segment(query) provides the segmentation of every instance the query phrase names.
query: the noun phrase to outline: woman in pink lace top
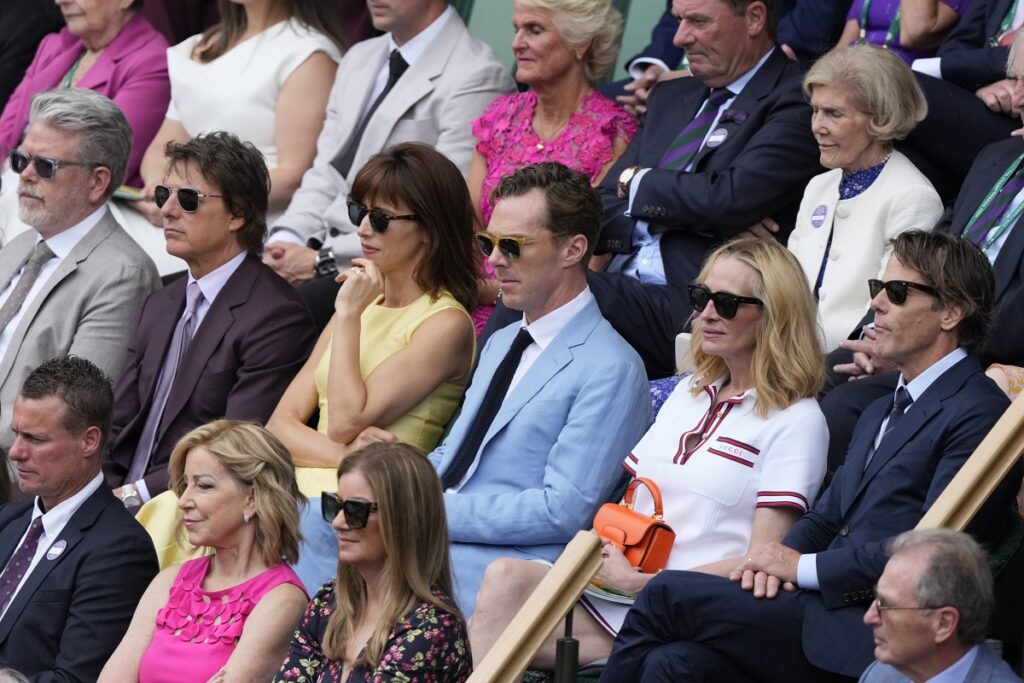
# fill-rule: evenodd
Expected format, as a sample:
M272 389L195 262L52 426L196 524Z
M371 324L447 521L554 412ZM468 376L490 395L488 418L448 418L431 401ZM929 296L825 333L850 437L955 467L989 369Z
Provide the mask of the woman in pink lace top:
M280 664L294 628L306 607L307 596L298 578L287 564L297 561L299 505L305 502L298 489L289 452L273 435L255 424L221 419L195 429L178 442L169 462L170 477L182 514L182 530L191 544L211 551L201 557L164 570L153 581L142 598L125 637L102 671L99 682L192 683L269 680Z
M501 178L525 165L546 161L558 161L587 175L595 186L621 154L636 131L637 124L623 108L594 89L593 83L611 69L618 51L617 38L621 28L621 17L609 0L515 0L513 23L515 30L512 46L516 59L516 79L530 87L529 91L503 96L494 101L472 127L478 142L467 180L481 226L487 226L492 209L490 194ZM472 312L478 333L488 318L499 289L486 261L487 279L480 286L479 307Z

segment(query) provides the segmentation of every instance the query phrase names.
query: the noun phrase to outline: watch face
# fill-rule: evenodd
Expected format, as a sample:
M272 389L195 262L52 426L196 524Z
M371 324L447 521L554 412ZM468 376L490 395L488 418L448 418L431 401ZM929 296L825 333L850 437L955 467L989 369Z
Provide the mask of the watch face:
M635 173L636 169L634 167L630 167L623 170L619 178L619 182L624 184L629 182Z

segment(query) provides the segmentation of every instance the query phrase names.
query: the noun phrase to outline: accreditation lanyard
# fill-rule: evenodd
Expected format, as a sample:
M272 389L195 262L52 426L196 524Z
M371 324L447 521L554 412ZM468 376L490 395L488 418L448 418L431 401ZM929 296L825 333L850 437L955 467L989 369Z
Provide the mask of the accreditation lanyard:
M976 222L988 209L996 197L1024 161L1024 154L1021 154L1006 170L993 187L989 191L961 234L962 237L966 236ZM989 236L981 246L984 251L988 251L1007 229L1014 225L1024 211L1024 202L1022 202L999 223L999 224L989 231Z
M888 48L895 42L900 30L900 22L901 8L898 6L895 14L888 28L882 47ZM859 38L861 42L865 42L868 22L868 17L872 0L863 0L860 15L860 25ZM1014 0L1015 4L1018 1Z
M995 47L999 46L1001 39L1012 30L1013 21L1015 17L1017 5L1019 0L1013 0L1007 13L1000 24L998 33L989 39L990 47Z

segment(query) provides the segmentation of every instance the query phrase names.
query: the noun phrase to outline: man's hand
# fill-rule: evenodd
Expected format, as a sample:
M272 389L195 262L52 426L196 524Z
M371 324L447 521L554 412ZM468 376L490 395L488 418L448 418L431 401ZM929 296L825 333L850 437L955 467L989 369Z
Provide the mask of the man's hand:
M754 238L776 240L775 236L779 229L779 225L773 218L767 217L736 235L736 239L753 237Z
M730 573L729 580L740 581L743 589L753 592L754 597L772 599L777 595L780 587L784 590L791 591L796 590L797 569L800 553L777 542L762 546L753 556L749 557Z
M859 340L845 340L840 343L841 348L853 352L853 362L835 365L833 369L836 373L848 375L851 380L892 371L897 369L896 365L878 356L876 348L876 333L874 328L866 325L863 329L863 338Z
M264 262L290 283L296 286L313 279L317 253L314 249L288 242L274 242L266 245L264 256Z
M652 64L645 69L641 77L625 85L624 90L630 94L618 96L617 100L633 116L638 117L645 113L647 100L650 90L658 81L659 76L665 71L660 65Z
M626 595L636 595L643 587L646 581L640 580L637 568L632 566L621 551L612 543L603 539L603 544L601 553L603 560L602 565L592 580L595 585Z
M1012 102L1013 96L1013 92L1016 86L1015 81L1010 79L1003 79L981 88L976 91L976 96L982 100L991 111L1015 116L1019 113L1014 108Z

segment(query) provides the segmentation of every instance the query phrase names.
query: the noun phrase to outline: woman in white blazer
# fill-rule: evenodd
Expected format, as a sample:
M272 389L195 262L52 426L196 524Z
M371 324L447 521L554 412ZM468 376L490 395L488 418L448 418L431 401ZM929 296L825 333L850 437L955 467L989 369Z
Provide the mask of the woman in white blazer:
M812 106L812 131L819 145L821 164L831 170L812 179L805 190L797 221L787 244L801 264L817 300L819 321L827 350L836 348L853 330L866 311L870 298L866 280L880 276L890 253L889 240L909 228L931 230L943 212L942 200L926 177L901 153L893 149L893 141L904 138L925 116L928 106L913 74L899 57L880 47L862 44L832 49L809 70L803 86Z

